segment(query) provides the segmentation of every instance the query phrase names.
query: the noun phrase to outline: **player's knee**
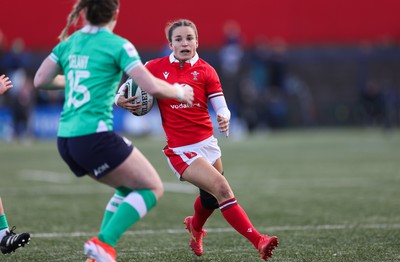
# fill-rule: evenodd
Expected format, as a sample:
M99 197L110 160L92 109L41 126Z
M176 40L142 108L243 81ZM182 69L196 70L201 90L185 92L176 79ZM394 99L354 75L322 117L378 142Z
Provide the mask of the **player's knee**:
M220 208L219 207L218 200L211 194L204 190L200 189L200 196L201 202L204 208L212 210ZM224 176L224 172L222 172L221 175Z
M201 189L200 190L200 196L201 202L204 208L212 210L219 208L219 205L217 200L214 196L207 192Z
M152 190L155 195L157 199L159 199L163 196L164 192L164 188L162 184L160 185L159 185Z

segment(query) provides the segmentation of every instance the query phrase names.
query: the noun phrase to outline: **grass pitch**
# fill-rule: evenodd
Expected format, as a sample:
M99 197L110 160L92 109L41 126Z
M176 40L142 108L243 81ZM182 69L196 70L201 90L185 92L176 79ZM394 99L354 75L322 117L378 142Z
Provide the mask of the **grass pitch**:
M357 130L324 130L290 131L260 134L238 141L231 139L220 138L225 173L239 202L260 232L276 235L280 238L280 245L271 261L400 261L400 130L385 133L380 130L361 129ZM97 233L105 205L112 194L113 190L88 178L75 178L59 157L54 140L29 144L0 142L0 192L10 226L16 225L18 232L27 231L32 234L32 243L9 256L0 255L0 261L86 261L83 252L83 242ZM166 190L165 195L154 209L123 236L117 246L118 262L143 261L262 261L250 243L230 227L217 210L205 225L210 234L204 239L204 255L197 259L188 246L189 236L184 229L183 218L192 214L193 204L197 191L190 184L178 182L170 170L161 151L164 144L163 139L145 138L135 139L134 143L154 164L165 184Z

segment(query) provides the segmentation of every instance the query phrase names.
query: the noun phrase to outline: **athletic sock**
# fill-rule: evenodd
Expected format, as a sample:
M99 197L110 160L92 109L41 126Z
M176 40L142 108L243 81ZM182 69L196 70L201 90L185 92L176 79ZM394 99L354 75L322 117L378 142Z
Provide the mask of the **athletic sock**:
M100 241L108 244L114 247L119 239L125 231L139 220L148 213L149 210L155 206L157 201L154 193L150 190L138 190L130 193L125 197L123 201L119 206L114 214L109 221L105 227L100 233L98 237Z
M101 232L107 225L110 220L117 210L119 206L127 195L131 192L134 191L125 187L121 187L117 189L116 190L114 194L110 199L106 207L103 217L102 223L100 229Z
M7 221L6 216L7 215L4 214L0 215L0 241L6 234L6 233L9 229L9 227Z
M200 196L198 196L195 201L194 204L194 214L192 220L192 227L197 231L201 231L203 228L207 220L211 215L214 211L213 209L207 209L203 207Z
M244 210L240 206L237 202L235 197L231 199L220 204L219 207L223 216L226 220L234 229L245 237L257 248L258 246L258 242L261 236L259 232L253 226Z

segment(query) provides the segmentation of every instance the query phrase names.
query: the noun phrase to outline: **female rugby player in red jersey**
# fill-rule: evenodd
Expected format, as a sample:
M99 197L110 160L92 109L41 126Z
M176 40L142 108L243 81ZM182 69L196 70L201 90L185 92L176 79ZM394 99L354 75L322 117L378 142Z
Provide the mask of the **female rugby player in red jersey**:
M200 193L194 203L194 216L188 216L184 221L186 228L191 235L190 244L193 251L197 256L201 256L203 251L202 239L207 233L202 227L215 209L219 208L223 216L233 228L248 239L260 253L261 258L266 260L272 256L273 249L278 246L278 237L262 235L255 229L245 212L238 203L227 180L223 175L223 168L221 158L221 151L213 134L213 126L208 112L207 101L209 100L217 115L219 131L229 135L229 125L230 113L225 100L219 78L213 67L199 57L196 51L198 46L198 34L195 24L189 20L181 19L168 24L166 28L166 34L169 46L173 53L169 56L150 61L145 65L153 75L170 83L178 83L192 87L194 92L193 106L170 99L157 100L167 141L167 145L163 151L171 168L180 180L188 181L200 189ZM124 98L124 85L122 85L116 97L117 105L133 112L138 107L130 103L134 98Z

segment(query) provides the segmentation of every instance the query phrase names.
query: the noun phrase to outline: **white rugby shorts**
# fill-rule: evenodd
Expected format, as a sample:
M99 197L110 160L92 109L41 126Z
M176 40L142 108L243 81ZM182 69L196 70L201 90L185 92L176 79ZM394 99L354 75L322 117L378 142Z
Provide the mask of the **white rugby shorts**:
M163 149L163 152L167 158L170 167L176 176L181 180L182 180L181 176L188 166L195 160L200 157L202 157L208 161L212 166L221 156L221 151L218 145L218 140L213 136L197 143L185 146L175 148L171 148L167 146Z

